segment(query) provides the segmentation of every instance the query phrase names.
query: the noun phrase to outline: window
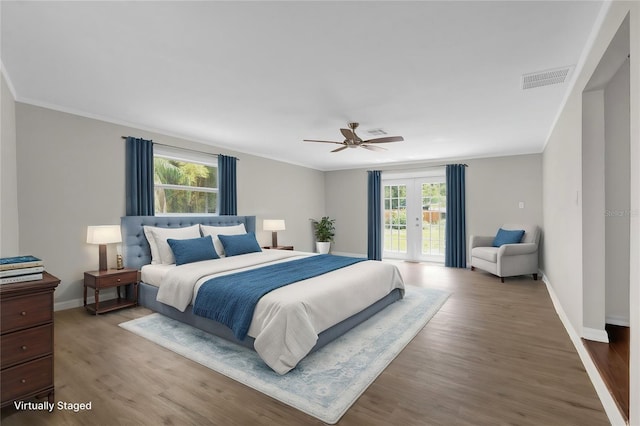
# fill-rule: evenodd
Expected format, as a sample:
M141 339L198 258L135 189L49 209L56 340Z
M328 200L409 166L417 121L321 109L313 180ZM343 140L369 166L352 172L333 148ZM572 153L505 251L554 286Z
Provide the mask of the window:
M384 173L383 178L383 258L396 258L414 261L427 261L444 262L445 246L446 202L446 187L444 169L437 168L423 171L400 173Z
M218 210L217 206L218 192L218 177L217 160L215 156L202 153L155 145L154 150L154 190L156 215L185 214L216 214Z
M407 186L402 184L396 184L394 185L384 185L384 251L400 253L406 253L407 249L407 211L406 207L407 197Z
M422 200L422 255L431 256L445 256L445 236L446 214L446 182L429 182L421 184Z

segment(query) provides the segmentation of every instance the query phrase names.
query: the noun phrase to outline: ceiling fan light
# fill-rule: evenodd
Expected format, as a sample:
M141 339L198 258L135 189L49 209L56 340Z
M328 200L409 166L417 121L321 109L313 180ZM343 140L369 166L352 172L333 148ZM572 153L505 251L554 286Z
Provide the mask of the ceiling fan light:
M350 122L348 125L349 129L341 128L340 131L345 138L343 142L328 141L320 140L303 140L306 142L317 142L337 144L342 146L331 151L332 153L341 151L347 148L356 148L361 147L373 151L386 151L386 149L371 144L394 142L403 141L404 139L399 136L384 137L365 140L361 139L354 131L358 127L358 123L354 122Z

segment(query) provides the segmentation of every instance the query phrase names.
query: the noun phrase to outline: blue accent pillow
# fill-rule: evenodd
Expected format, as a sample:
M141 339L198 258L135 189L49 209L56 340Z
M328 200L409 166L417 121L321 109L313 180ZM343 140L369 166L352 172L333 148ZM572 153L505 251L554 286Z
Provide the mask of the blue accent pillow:
M225 235L219 234L218 236L224 248L224 250L227 256L232 256L255 252L260 252L262 251L253 232L247 232L249 233L236 235Z
M500 228L493 242L493 247L499 247L505 244L513 244L520 243L523 236L525 232L524 230L505 230Z
M188 239L166 239L173 252L176 261L176 265L180 265L205 260L218 259L219 257L215 250L211 236Z

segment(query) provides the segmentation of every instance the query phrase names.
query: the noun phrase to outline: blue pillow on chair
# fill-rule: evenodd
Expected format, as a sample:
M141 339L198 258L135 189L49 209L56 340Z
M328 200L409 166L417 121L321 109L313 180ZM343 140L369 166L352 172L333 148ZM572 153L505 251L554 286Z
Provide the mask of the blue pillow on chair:
M505 244L513 244L520 243L523 236L525 232L524 230L505 230L500 228L493 242L493 247L499 247Z
M214 248L211 235L206 237L189 239L167 239L167 242L171 248L176 260L176 265L180 265L205 260L218 259L219 257Z
M219 234L218 236L224 248L224 250L227 256L232 256L255 252L260 252L262 251L253 232L248 232L250 233L235 235L225 235Z

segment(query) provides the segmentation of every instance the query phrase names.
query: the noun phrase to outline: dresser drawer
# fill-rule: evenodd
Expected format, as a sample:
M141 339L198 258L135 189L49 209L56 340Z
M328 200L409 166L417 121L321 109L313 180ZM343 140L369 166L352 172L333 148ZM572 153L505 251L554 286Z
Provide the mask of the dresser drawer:
M53 325L51 324L6 334L0 337L0 365L3 369L7 367L52 353L53 349Z
M0 371L0 380L2 384L0 391L0 400L4 403L15 399L19 397L40 391L43 391L53 387L53 355Z
M3 299L0 305L1 324L0 328L2 333L29 327L53 321L53 302L52 293L48 292L44 293L24 296L7 299Z

